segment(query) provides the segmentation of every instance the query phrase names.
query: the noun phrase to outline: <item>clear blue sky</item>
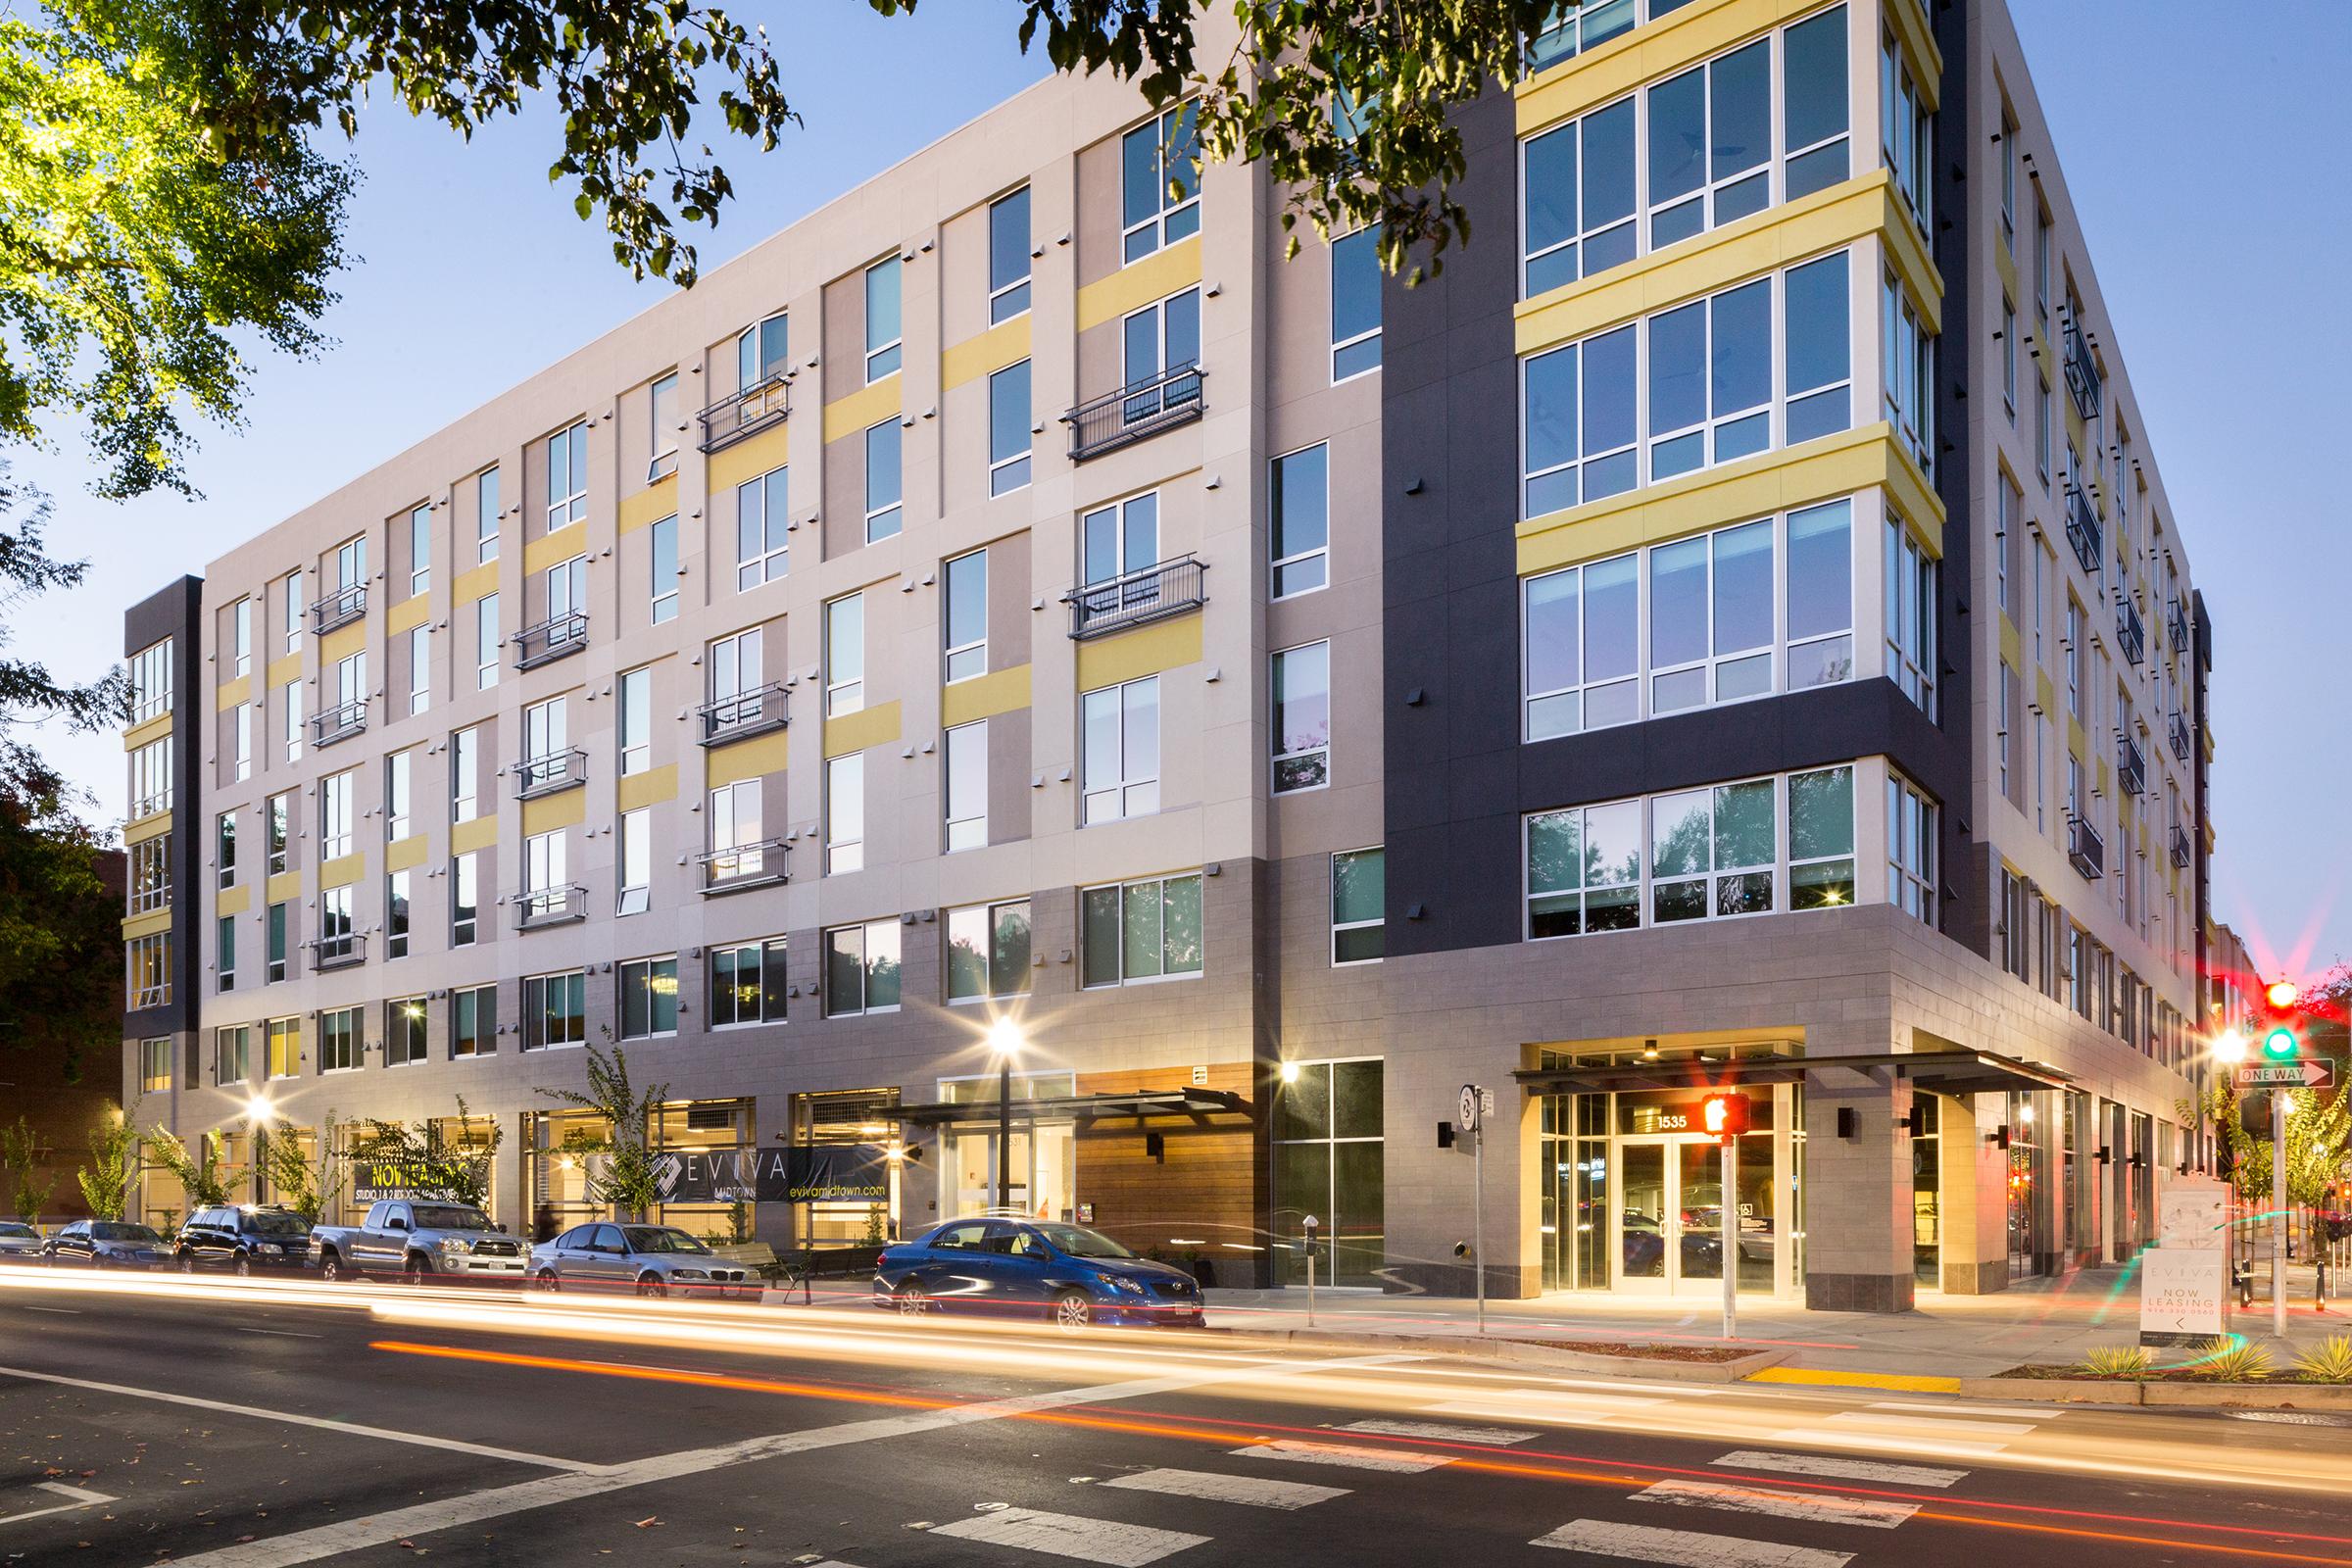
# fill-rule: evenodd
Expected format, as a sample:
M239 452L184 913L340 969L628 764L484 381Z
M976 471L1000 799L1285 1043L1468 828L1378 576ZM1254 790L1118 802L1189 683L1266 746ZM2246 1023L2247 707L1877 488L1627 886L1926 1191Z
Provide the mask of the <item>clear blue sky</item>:
M2352 548L2329 481L2352 419L2341 368L2352 343L2343 263L2352 246L2335 121L2352 41L2352 14L2336 0L2278 0L2255 25L2218 25L2209 0L2011 0L2156 454L2216 626L2216 903L2265 961L2315 970L2352 955L2352 915L2338 829L2315 837L2303 814L2343 813L2352 751L2338 683ZM80 676L120 657L121 609L463 415L516 380L665 295L666 284L634 284L611 262L608 242L544 176L556 145L547 116L497 127L468 144L387 109L371 114L356 150L367 177L355 204L350 249L359 258L325 325L339 345L317 360L257 365L245 430L208 433L193 472L207 500L92 501L77 451L17 456L18 469L55 494L59 550L96 559L88 585L21 613L19 645ZM722 149L742 197L700 242L708 269L974 116L1043 74L1015 50L1013 4L929 5L914 21L878 19L858 0L815 0L793 8L785 72L808 123L771 156ZM57 735L39 742L118 816L125 784L118 742ZM2265 738L2289 733L2292 753L2277 754Z

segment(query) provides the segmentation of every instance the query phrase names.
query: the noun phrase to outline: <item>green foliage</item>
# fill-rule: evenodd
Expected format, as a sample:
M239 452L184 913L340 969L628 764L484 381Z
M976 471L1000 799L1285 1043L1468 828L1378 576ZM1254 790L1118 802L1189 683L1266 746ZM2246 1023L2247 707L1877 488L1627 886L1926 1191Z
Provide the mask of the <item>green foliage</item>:
M306 1156L300 1140L290 1130L267 1135L262 1141L261 1159L262 1169L277 1201L296 1212L307 1225L316 1226L323 1214L340 1200L348 1178L344 1162L335 1152L337 1127L330 1113L318 1133L316 1161Z
M2273 1370L2272 1357L2268 1349L2240 1337L2225 1335L2207 1342L2203 1356L2189 1365L2199 1374L2218 1381L2241 1382L2258 1381L2268 1377Z
M191 1208L220 1205L227 1201L226 1184L221 1169L221 1140L217 1130L200 1134L194 1152L172 1131L159 1124L149 1129L146 1148L150 1157L172 1174L182 1186Z
M503 1142L503 1129L494 1116L471 1118L466 1100L457 1096L456 1128L450 1129L446 1118L429 1117L416 1124L368 1118L357 1125L352 1142L352 1158L398 1166L402 1185L418 1197L486 1207L495 1154ZM320 1207L330 1200L321 1177ZM328 1155L321 1153L322 1172ZM329 1146L322 1135L321 1150Z
M865 1226L861 1240L865 1246L879 1246L887 1242L887 1210L883 1204L873 1204L868 1207L865 1218Z
M2295 1360L2296 1371L2313 1381L2336 1383L2352 1382L2352 1336L2338 1334L2306 1350Z
M728 1203L726 1212L728 1227L727 1244L739 1246L750 1242L752 1238L753 1218L751 1203L739 1198Z
M604 1135L578 1128L565 1137L564 1150L581 1156L590 1200L611 1206L623 1219L640 1221L660 1198L658 1161L647 1140L653 1114L667 1096L667 1084L652 1085L641 1094L634 1089L622 1049L615 1047L609 1055L592 1043L586 1047L588 1091L541 1088L540 1096L589 1111L605 1122Z
M91 1161L77 1172L77 1182L93 1218L123 1220L136 1177L138 1138L133 1113L113 1114L92 1127L87 1135Z
M2352 1151L2352 1096L2340 1092L2326 1100L2308 1091L2293 1091L2286 1125L2287 1202L2308 1207L2328 1206L2330 1188ZM2271 1201L2273 1195L2273 1140L2249 1136L2240 1122L2238 1094L2225 1076L2211 1084L2201 1109L2216 1126L2231 1155L2230 1182L2244 1201ZM2187 1105L2180 1106L2185 1121Z
M12 1209L18 1218L28 1225L35 1222L57 1185L57 1178L53 1172L37 1181L32 1173L40 1152L39 1140L24 1116L21 1115L14 1127L0 1127L0 1167L9 1175L12 1192Z
M2152 1356L2148 1350L2139 1347L2113 1346L2092 1348L2079 1365L2079 1370L2088 1378L2137 1380L2145 1376L2152 1366Z

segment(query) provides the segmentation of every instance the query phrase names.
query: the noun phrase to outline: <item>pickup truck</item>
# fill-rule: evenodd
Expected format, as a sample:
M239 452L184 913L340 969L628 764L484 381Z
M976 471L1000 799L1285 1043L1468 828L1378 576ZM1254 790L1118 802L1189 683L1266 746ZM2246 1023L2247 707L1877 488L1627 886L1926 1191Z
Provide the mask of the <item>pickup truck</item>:
M330 1281L358 1277L365 1273L397 1274L414 1282L441 1274L493 1279L522 1280L528 1260L528 1248L497 1227L480 1209L466 1203L418 1200L375 1201L360 1227L318 1226L312 1231L312 1256L322 1277Z

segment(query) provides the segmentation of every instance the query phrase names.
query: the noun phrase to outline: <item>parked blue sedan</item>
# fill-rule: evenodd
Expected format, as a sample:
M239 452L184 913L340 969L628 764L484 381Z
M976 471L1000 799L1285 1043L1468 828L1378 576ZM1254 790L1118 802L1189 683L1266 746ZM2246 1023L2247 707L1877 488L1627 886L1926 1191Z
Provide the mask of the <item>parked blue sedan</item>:
M1068 1333L1098 1324L1142 1326L1201 1325L1201 1296L1195 1278L1180 1269L1142 1258L1115 1241L1088 1229L1064 1223L1003 1218L972 1218L946 1222L916 1240L892 1245L880 1254L872 1289L875 1305L912 1316L945 1309L1016 1319L1042 1315Z

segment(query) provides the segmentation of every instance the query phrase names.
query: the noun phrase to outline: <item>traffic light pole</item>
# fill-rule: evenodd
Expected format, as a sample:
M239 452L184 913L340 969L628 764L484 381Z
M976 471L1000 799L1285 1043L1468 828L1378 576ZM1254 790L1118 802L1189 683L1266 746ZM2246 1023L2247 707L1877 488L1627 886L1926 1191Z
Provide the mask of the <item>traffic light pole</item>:
M1722 1140L1721 1160L1721 1201L1719 1205L1719 1233L1721 1237L1721 1270L1723 1278L1723 1339L1728 1342L1737 1339L1736 1286L1738 1227L1734 1200L1737 1188L1738 1138L1726 1137Z
M2287 1094L2275 1089L2272 1094L2273 1190L2272 1231L2273 1236L2272 1300L2275 1338L2284 1339L2286 1332L2285 1277L2287 1246L2286 1119Z

